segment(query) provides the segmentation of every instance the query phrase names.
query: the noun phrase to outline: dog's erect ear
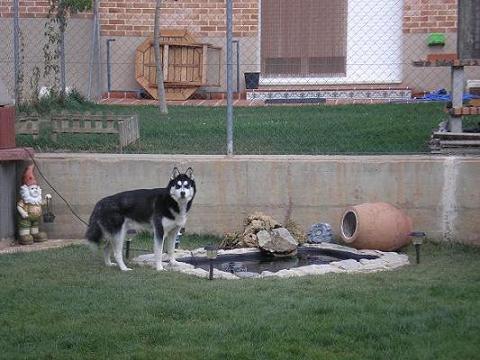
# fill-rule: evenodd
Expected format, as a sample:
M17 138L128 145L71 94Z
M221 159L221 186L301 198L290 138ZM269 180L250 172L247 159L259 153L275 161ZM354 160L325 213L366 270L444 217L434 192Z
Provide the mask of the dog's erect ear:
M193 180L194 179L193 174L193 170L190 166L186 171L185 173L189 178Z
M179 174L180 176L180 172L177 167L174 167L171 177L172 180L176 178Z

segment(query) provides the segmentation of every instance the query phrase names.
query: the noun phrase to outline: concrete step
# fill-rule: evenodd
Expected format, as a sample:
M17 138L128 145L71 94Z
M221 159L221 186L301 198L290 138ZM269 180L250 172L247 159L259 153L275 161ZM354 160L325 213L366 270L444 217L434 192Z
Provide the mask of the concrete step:
M380 100L388 102L389 101L406 101L412 99L412 93L411 89L404 88L394 89L359 89L354 88L350 89L333 89L311 90L281 90L259 89L247 90L246 94L247 100L273 100L308 99L320 99L359 100Z

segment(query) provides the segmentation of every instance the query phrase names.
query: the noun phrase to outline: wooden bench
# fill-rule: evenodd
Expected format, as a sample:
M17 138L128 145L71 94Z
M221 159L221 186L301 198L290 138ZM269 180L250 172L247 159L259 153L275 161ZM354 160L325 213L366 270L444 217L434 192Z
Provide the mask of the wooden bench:
M52 140L56 141L58 134L66 133L75 134L119 134L119 142L120 152L122 152L124 147L136 142L140 138L139 131L139 126L138 115L95 114L85 113L63 113L52 116L50 121L52 126Z
M32 135L34 139L38 138L40 131L40 119L38 114L33 114L31 115L21 115L16 117L15 124L15 128L16 134L23 135Z

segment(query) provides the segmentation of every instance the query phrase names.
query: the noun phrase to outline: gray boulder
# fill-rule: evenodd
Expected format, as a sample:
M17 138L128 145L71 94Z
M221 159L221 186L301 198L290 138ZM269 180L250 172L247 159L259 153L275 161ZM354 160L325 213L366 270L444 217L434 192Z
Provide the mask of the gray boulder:
M292 236L288 230L284 228L277 228L270 231L263 230L257 233L258 243L259 248L263 250L271 253L275 255L283 256L294 255L297 249L298 243Z

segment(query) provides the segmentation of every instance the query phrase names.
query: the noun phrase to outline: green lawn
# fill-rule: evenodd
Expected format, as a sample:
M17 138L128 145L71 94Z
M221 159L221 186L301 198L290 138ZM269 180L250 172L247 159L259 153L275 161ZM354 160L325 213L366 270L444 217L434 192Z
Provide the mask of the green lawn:
M41 252L5 255L0 255L0 358L7 359L358 359L478 359L480 351L480 249L458 246L426 244L423 250L422 264L408 266L396 271L359 275L336 274L287 279L255 279L236 281L215 280L211 281L171 272L158 273L149 268L138 268L126 273L103 266L100 253L95 256L85 247L77 246ZM191 248L212 241L212 238L186 236L181 244ZM413 252L410 247L408 253L413 261Z
M321 106L275 106L251 108L234 108L234 145L236 154L331 154L408 153L421 153L428 152L428 141L432 131L446 116L443 110L444 104L436 103L400 104ZM139 113L141 138L139 143L130 147L125 151L135 153L194 154L226 154L226 107L203 107L169 106L169 115L160 115L155 106L112 106L68 103L67 109L77 111L128 113ZM57 143L50 142L46 128L44 134L35 142L30 136L18 136L17 141L20 146L32 146L41 151L71 151L116 152L116 138L112 135L61 135ZM475 117L469 122L476 123L480 117Z

